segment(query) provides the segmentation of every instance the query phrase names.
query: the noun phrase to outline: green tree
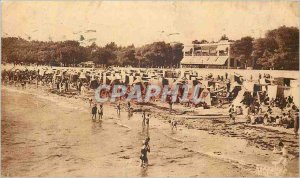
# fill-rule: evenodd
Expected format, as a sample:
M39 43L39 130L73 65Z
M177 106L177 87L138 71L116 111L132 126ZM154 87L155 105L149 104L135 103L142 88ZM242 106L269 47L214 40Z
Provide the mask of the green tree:
M180 62L183 58L183 53L182 51L184 47L182 43L177 43L173 45L172 46L172 61L171 66L175 66L173 65L179 66L180 64Z
M117 59L118 63L122 66L130 65L131 66L137 66L138 61L137 61L135 53L137 52L135 52L135 48L132 44L131 46L126 47L122 49L118 52Z
M253 40L255 40L251 37L247 36L248 37L244 37L239 40L236 41L232 44L230 52L231 57L237 59L243 66L243 68L245 68L249 66L252 66L252 57L251 55L253 51Z
M221 36L220 40L229 40L229 39L225 34Z
M157 67L168 66L171 64L172 64L173 57L172 56L172 48L170 44L169 43L161 42L154 42L154 43L143 46L138 50L137 55L137 59L142 62L143 66L153 67Z
M295 27L290 27L282 26L277 29L271 30L266 33L266 37L255 40L253 48L254 49L252 55L255 61L256 68L270 68L274 69L295 70L299 70L299 29Z

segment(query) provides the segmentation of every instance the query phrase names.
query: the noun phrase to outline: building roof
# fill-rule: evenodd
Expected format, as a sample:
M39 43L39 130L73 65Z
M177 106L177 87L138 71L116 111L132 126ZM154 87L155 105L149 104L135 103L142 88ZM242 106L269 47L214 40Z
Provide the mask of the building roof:
M229 45L219 45L216 50L220 51L224 51L228 50Z
M209 65L224 65L228 58L228 56L186 56L182 59L181 64L193 64L200 65L198 64Z

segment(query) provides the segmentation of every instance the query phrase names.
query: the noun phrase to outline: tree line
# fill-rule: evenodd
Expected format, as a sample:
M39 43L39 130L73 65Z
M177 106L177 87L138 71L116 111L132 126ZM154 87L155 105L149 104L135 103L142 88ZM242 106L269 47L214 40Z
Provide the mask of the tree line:
M92 61L96 64L103 66L120 66L149 67L172 67L179 66L180 62L183 57L182 48L183 50L183 43L178 43L173 44L162 42L156 42L139 47L138 48L133 45L125 46L118 46L114 41L104 46L99 46L95 43L85 47L81 46L79 42L75 41L63 41L57 42L49 41L45 42L41 41L28 41L21 38L11 37L2 38L2 62L30 64L37 64L41 65L43 64L57 66L57 65L66 66L75 66L82 62Z
M237 59L244 67L251 66L255 69L263 69L286 70L299 70L299 29L295 27L290 27L282 26L276 29L267 31L264 38L255 39L249 36L241 38L240 40L235 41L231 47L231 51L232 57Z
M95 42L88 46L81 46L78 41L61 41L57 42L49 41L29 41L21 38L11 37L2 38L2 62L14 63L37 64L57 65L68 66L75 66L82 62L88 61L92 61L99 65L106 66L122 66L145 67L178 67L183 57L182 51L183 47L183 43L167 43L162 41L156 42L139 47L133 45L125 46L120 46L113 42L109 43L104 46L98 46ZM276 29L267 31L264 37L256 39L250 36L243 37L239 40L233 41L230 50L230 54L231 58L235 58L240 63L242 68L253 67L254 69L299 70L299 29L296 27L289 27L283 26ZM196 44L210 43L204 39L202 40L195 40L191 43ZM228 40L228 36L224 35L219 40Z

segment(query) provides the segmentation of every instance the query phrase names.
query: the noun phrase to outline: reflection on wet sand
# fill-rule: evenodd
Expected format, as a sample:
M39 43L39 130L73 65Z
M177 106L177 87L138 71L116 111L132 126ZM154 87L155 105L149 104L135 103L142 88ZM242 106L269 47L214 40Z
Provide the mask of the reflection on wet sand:
M103 130L102 126L102 122L104 121L99 120L101 121L92 121L91 130L92 134L97 134Z
M260 161L265 163L270 156L268 151L260 151L254 146L246 146L247 142L236 138L211 135L206 132L193 129L183 129L183 127L172 131L169 124L165 124L153 117L149 126L143 126L140 114L136 113L128 120L123 110L119 119L115 109L106 104L103 120L92 122L90 118L90 108L82 109L75 113L72 108L67 106L69 99L63 100L62 107L53 102L23 93L14 92L7 90L3 90L2 95L2 130L2 175L19 176L23 175L32 176L121 176L165 176L165 172L171 176L181 176L185 175L196 176L214 176L265 175L267 171L260 171L268 169L270 175L277 175L274 168L263 165L259 166L252 163ZM142 169L139 165L139 155L142 142L146 137L150 137L151 152L148 154L150 166ZM227 157L234 157L236 153L248 161L246 165ZM257 155L249 155L249 148L257 151ZM85 106L84 102L75 101L76 105ZM239 144L242 151L235 147L234 144ZM296 159L291 161L291 165L296 165ZM44 114L48 111L56 111L49 114ZM19 150L12 154L11 150Z

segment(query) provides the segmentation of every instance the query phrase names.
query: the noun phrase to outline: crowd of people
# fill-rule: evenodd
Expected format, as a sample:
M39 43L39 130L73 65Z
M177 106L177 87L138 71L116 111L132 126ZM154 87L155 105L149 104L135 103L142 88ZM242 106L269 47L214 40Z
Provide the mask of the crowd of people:
M169 85L171 89L173 85L181 85L186 84L194 86L198 84L202 85L199 96L204 98L201 102L196 104L190 101L181 103L180 98L184 93L184 89L180 87L176 101L171 101L171 95L167 97L170 114L174 104L178 104L184 107L190 107L208 109L212 107L221 108L228 108L229 119L234 123L239 115L244 116L244 121L249 124L261 124L267 126L290 128L294 128L295 136L298 136L299 122L299 110L296 101L292 95L286 96L278 92L271 97L268 93L268 86L272 86L277 81L268 74L263 75L259 74L257 79L251 74L249 78L236 74L229 74L225 71L223 75L208 73L204 75L199 72L191 70L184 71L172 69L138 69L130 68L126 69L122 68L91 69L79 68L53 68L46 66L31 67L25 66L3 66L1 73L2 84L18 86L25 88L28 86L45 87L61 94L72 95L77 95L89 97L89 101L91 108L92 120L96 122L98 114L98 120L102 121L104 113L104 103L95 103L91 96L98 87L102 84L113 86L117 84L122 84L126 86L128 90L123 97L126 97L134 85L140 85L142 89L142 95L145 96L147 85L155 84L161 86ZM149 137L143 143L140 157L142 167L148 164L147 152L150 152ZM149 127L150 114L142 111L142 125ZM121 114L121 105L122 97L120 97L116 105L117 116ZM132 116L133 110L131 102L127 102L127 108L128 116ZM169 121L172 129L177 129L177 121L173 119ZM110 96L113 87L108 91L100 94ZM156 98L152 98L151 102L157 102ZM282 84L285 87L290 87Z

